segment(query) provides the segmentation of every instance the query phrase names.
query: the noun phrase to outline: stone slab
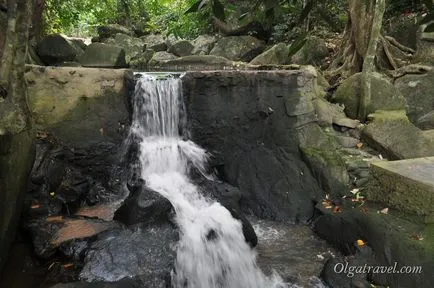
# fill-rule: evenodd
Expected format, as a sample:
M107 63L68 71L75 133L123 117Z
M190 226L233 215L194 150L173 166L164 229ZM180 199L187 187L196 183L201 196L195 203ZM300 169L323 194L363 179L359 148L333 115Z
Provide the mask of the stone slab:
M423 158L418 158L395 161L382 161L372 162L370 168L373 176L380 182L381 189L376 190L371 196L372 200L382 202L404 212L425 216L425 220L433 219L434 211L434 157L425 157Z

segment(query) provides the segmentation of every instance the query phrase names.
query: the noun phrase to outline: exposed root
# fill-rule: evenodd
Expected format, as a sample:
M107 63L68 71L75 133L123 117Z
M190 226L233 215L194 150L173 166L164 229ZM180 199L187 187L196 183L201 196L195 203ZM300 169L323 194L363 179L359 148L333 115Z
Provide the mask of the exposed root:
M395 61L395 60L388 46L389 45L387 41L384 37L380 37L381 42L386 56L388 60L388 61L393 68L395 70L399 68Z
M412 64L410 65L404 66L394 70L385 71L387 75L394 79L395 80L405 75L410 74L424 74L432 70L434 68L431 66L429 66L417 64Z
M393 45L403 51L409 53L414 54L415 52L415 50L400 43L394 38L390 36L385 36L384 38L388 41Z

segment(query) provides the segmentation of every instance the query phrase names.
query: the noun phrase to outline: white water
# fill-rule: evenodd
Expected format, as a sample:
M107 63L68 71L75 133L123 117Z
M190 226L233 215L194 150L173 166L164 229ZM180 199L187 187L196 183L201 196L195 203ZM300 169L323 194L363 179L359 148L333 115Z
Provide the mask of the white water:
M142 178L146 181L146 185L170 200L176 211L176 220L180 228L180 236L175 267L176 271L173 276L173 287L180 288L255 288L286 287L277 275L267 278L256 265L256 254L245 241L242 231L241 223L233 218L228 210L218 203L204 198L188 176L189 169L194 167L206 177L206 164L208 155L206 151L191 141L181 139L180 134L181 112L183 108L181 79L172 77L160 79L150 75L143 75L136 84L132 131L140 140L140 158L142 173Z

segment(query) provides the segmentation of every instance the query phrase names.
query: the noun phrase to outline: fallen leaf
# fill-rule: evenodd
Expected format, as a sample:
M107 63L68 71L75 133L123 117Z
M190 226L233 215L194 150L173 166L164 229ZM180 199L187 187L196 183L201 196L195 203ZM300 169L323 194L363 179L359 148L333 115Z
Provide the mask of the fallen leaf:
M33 204L33 206L32 204L30 208L32 209L36 209L40 208L40 205L38 204Z
M66 269L71 267L75 265L72 263L66 263L68 264L64 264L63 267L64 268Z
M48 194L52 197L56 196L55 195L55 192L51 192Z
M318 253L317 258L318 258L322 260L324 260L324 256L323 256L319 254Z
M46 221L49 222L62 222L63 220L63 216L50 216L48 217L47 217Z
M378 155L379 159L383 160L383 156L380 154Z
M367 243L360 239L358 240L357 241L357 245L360 247L367 245L365 244Z
M363 143L357 143L356 146L359 150L360 149L363 147Z
M380 209L380 214L388 214L389 208L385 208L381 210Z

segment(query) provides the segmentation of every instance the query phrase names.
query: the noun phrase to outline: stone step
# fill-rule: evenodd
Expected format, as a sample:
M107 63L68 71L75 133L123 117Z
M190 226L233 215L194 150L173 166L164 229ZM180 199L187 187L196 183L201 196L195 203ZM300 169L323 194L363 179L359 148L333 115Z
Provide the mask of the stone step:
M424 216L427 223L434 223L434 157L426 157L422 158L418 158L395 161L376 161L371 163L370 167L373 177L378 180L380 185L379 189L372 190L369 196L371 200L381 202L401 211L413 214Z

